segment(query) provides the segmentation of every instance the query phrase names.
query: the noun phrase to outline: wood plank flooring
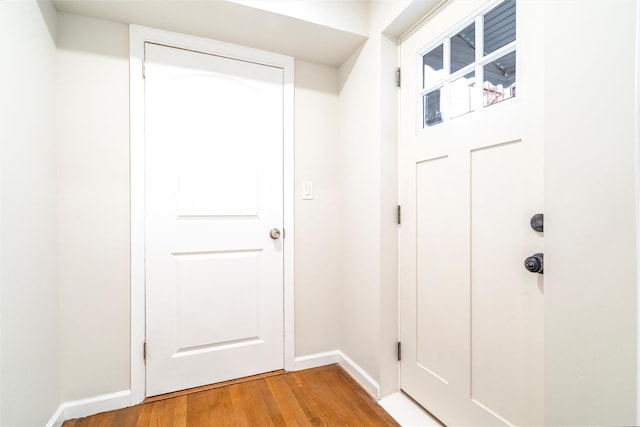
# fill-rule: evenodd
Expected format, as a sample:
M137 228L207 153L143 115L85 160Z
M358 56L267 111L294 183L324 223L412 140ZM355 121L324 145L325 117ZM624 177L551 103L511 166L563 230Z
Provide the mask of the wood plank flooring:
M285 370L277 370L279 371L274 371L256 375L222 382L193 388L169 393L151 397L144 399L143 403L148 403L158 401L190 394L203 391L206 391L227 386L270 377L284 374Z
M132 407L67 421L62 427L181 427L236 426L256 427L274 426L399 426L396 422L350 377L336 364L323 367L263 378L213 389L146 403Z

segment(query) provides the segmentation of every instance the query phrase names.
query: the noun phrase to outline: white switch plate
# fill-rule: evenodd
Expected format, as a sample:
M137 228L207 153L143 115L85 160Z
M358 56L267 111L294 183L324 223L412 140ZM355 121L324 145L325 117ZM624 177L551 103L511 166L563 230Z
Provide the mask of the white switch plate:
M302 186L302 199L305 200L313 200L314 196L313 187L313 182L311 181L303 181Z

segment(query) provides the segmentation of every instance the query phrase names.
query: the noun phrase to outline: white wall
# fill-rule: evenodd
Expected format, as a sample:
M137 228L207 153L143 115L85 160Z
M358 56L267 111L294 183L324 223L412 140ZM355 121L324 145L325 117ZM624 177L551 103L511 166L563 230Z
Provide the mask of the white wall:
M368 41L340 67L340 132L342 165L341 169L343 193L342 203L341 245L343 249L343 281L341 297L341 350L377 381L379 381L381 333L381 217L383 211L392 212L397 202L383 209L381 202L381 162L382 158L380 85L381 77L380 28L373 27Z
M65 401L129 389L130 320L129 237L129 53L128 26L65 14L59 14L58 37L57 97L59 204L58 209L62 396Z
M0 426L43 426L60 404L58 301L56 214L55 122L54 117L56 12L49 2L4 0L0 2L0 51L3 57L0 72L0 92L1 190L0 194L1 240L0 282L1 318L1 407Z
M295 272L295 335L296 357L339 349L339 317L342 262L342 251L340 245L340 204L342 191L341 182L338 128L338 69L297 60L295 64ZM314 181L314 200L302 200L302 181Z
M545 256L545 423L549 425L636 425L636 250L635 173L636 151L635 118L636 1L609 1L568 1L546 3L544 48L545 54Z
M341 349L379 383L381 396L398 390L398 364L396 358L396 346L398 337L397 236L396 212L397 202L397 93L395 73L398 64L396 35L407 29L436 4L436 1L400 1L396 2L374 1L370 3L369 25L369 40L340 67L340 132L343 188L341 237L343 252L343 267L341 299Z
M340 149L342 185L343 192L340 205L342 210L341 239L343 269L341 295L341 326L340 349L377 381L379 368L380 274L380 146L378 101L379 97L378 83L379 67L377 44L370 38L340 69Z

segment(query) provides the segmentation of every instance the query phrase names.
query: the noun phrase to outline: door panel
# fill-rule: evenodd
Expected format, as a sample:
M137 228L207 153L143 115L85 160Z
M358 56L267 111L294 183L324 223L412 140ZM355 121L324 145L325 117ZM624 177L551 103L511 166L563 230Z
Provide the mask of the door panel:
M258 301L260 262L260 251L244 251L240 252L223 252L204 254L174 254L178 259L179 281L179 353L190 349L211 347L258 338L259 334L258 321L259 310ZM201 324L211 325L204 330ZM226 278L222 282L219 278Z
M454 195L450 188L441 184L451 181L450 159L446 156L417 163L416 168L417 233L417 276L416 307L417 321L416 330L417 336L416 363L437 380L447 385L455 371L455 365L451 363L450 355L455 346L456 335L450 330L441 326L448 318L450 310L456 297L455 292L449 292L444 288L457 281L457 273L455 269L450 268L450 263L456 259L456 249L449 239L453 231L448 220L449 211L448 207L454 202Z
M517 2L517 92L509 92L516 96L489 107L470 101L475 110L459 117L450 109L450 120L422 128L424 118L422 88L423 54L438 44L448 32L454 37L469 19L499 4L491 1L453 1L401 42L402 84L399 149L399 192L403 215L399 233L400 334L402 343L401 388L447 425L543 425L543 276L527 272L522 262L530 255L543 251L542 234L532 230L528 222L535 213L543 213L543 142L541 137L543 77L533 71L543 56L537 42L541 30L534 25L541 8L540 2ZM443 97L454 96L454 75L441 92ZM482 97L484 88L475 81L468 93ZM478 61L477 76L486 64ZM445 62L450 56L445 42ZM495 57L505 57L501 51Z
M173 89L169 95L178 106L192 103L192 108L178 109L172 119L181 123L178 148L179 167L178 190L180 216L257 216L259 180L258 145L260 138L262 111L269 105L263 105L266 100L260 95L259 88L252 86L252 82L229 77L219 78L205 74L192 76L166 88ZM215 99L221 99L225 102L210 102ZM194 101L193 94L199 94ZM254 124L248 126L248 120ZM210 127L215 122L215 128Z
M145 47L146 222L147 380L147 396L154 395L283 368L283 264L282 241L270 239L269 229L283 227L283 69L269 66L147 43Z
M522 203L527 196L522 184L522 142L518 141L471 151L471 367L471 399L504 420L518 420L521 409L520 388L523 363L522 344L522 301L525 296L521 284L531 280L531 275L523 267L522 262L528 255L523 252L523 235L534 233L526 229L529 219Z

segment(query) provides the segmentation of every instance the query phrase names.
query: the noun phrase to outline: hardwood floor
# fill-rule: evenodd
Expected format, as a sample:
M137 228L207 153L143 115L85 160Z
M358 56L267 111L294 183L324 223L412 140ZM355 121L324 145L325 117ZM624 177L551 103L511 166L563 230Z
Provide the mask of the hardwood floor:
M180 427L243 426L249 427L280 426L399 426L394 420L351 378L336 364L323 367L262 378L250 381L146 403L132 407L67 421L62 427Z

